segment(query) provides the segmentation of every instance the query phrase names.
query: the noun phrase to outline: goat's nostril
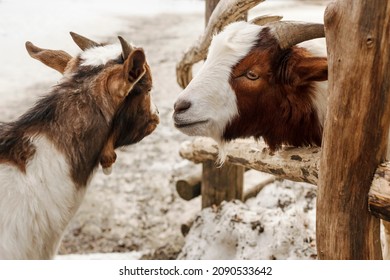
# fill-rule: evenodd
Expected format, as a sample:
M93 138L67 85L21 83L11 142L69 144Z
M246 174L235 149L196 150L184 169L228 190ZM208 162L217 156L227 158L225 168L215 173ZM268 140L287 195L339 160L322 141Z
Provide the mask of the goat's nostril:
M191 106L191 102L184 100L180 100L176 102L175 101L174 108L175 112L182 112L190 108Z

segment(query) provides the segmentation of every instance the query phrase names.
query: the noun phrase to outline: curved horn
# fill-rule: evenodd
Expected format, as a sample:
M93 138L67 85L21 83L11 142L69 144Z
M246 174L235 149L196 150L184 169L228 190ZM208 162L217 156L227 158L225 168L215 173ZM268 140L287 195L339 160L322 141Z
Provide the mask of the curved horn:
M70 34L75 43L80 47L83 51L90 48L99 46L101 45L85 37L73 32L70 32Z
M281 49L286 49L299 43L313 39L318 38L325 37L324 25L319 23L294 22L292 21L278 21L264 25L270 27L278 41Z
M272 22L280 21L283 17L281 16L258 16L260 17L256 17L249 21L250 23L258 25L265 25Z
M122 49L122 56L124 60L126 60L131 52L133 51L133 47L125 40L120 36L118 36L118 38L120 41Z

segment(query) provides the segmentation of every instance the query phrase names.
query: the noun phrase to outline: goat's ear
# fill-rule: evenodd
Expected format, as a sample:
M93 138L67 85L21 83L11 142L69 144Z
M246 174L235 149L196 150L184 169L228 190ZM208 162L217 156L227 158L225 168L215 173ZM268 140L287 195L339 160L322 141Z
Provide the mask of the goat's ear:
M124 64L124 73L125 77L130 83L135 84L138 80L142 78L146 71L145 66L146 60L144 52L142 49L135 49L134 51L129 54Z
M326 57L304 57L293 63L291 74L293 76L292 79L295 83L299 84L316 81L324 81L328 79L328 66Z
M34 45L30 42L26 42L25 46L28 52L31 57L40 61L44 64L56 70L62 74L63 74L68 63L72 58L73 57L64 51L60 50L53 50L43 49L38 47Z

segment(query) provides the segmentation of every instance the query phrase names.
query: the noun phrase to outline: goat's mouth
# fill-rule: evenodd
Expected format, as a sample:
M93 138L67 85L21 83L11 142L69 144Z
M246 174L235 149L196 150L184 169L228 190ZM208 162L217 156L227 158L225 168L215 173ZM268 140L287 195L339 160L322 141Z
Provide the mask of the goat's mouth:
M198 121L192 122L182 122L184 123L176 122L174 123L175 127L179 129L184 128L194 127L195 126L207 123L208 122L210 121L207 119L205 120Z

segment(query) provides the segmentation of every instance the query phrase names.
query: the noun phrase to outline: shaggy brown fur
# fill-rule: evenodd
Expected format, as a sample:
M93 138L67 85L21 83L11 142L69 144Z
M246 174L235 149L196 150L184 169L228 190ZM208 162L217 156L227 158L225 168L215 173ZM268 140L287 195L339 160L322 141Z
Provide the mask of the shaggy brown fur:
M159 120L158 115L151 111L151 102L149 93L152 86L151 74L142 49L135 49L125 58L119 57L99 66L82 66L82 60L79 56L74 58L62 51L57 51L41 49L27 42L26 46L31 56L39 60L50 67L64 74L64 78L53 89L49 94L38 101L36 105L14 122L0 125L0 163L9 163L15 165L24 173L29 160L35 155L35 148L31 141L33 137L46 136L56 148L64 154L71 168L71 177L77 186L86 186L94 168L102 161L107 165L106 155L113 155L115 148L136 143L152 132L158 124Z

